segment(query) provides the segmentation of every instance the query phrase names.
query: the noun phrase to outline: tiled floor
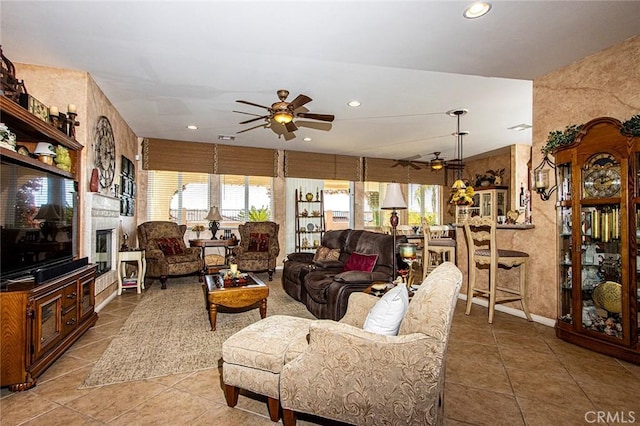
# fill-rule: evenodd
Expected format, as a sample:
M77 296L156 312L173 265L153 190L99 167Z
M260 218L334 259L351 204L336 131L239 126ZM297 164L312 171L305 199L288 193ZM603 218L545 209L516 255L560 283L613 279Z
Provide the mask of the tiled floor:
M471 316L465 317L463 303L459 302L453 323L447 359L445 398L445 425L564 425L599 424L595 412L601 411L622 423L640 423L640 367L586 350L557 339L552 328L497 312L493 325L487 325L487 309L475 304ZM224 425L270 425L265 402L256 397L242 395L236 409L226 407L218 369L210 370L89 389L77 389L140 299L135 293L130 292L118 297L99 313L99 322L39 378L38 385L31 390L13 394L3 387L0 402L0 425L43 425L142 424L165 425L181 424ZM318 424L309 419L303 420L299 424Z

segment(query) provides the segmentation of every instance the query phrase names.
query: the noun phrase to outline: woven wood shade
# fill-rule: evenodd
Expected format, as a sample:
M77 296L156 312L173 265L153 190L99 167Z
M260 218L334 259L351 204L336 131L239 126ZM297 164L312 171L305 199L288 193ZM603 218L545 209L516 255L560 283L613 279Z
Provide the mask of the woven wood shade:
M396 160L364 157L364 180L368 182L388 182L409 183L427 185L444 185L445 179L445 174L443 170L436 172L431 169L428 163L415 161L412 163L420 167L420 169L416 169L408 165L399 164Z
M277 150L271 149L247 147L217 144L215 147L214 164L212 173L217 174L223 174L249 176L264 176L277 177L277 168L278 154Z
M189 172L212 173L214 161L214 144L209 144L181 141L149 138L144 140L143 145L143 169L148 170L159 170Z
M185 172L195 172L212 174L224 174L248 176L277 176L277 150L226 145L201 143L149 138L143 142L143 169L148 170L161 170Z
M293 151L285 150L284 169L284 176L288 177L355 181L362 181L361 166L361 157Z

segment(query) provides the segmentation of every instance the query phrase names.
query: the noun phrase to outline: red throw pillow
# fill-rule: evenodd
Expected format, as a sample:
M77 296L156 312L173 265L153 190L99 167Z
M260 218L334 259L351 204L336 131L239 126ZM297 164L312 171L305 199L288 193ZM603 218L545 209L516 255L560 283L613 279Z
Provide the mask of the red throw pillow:
M156 238L155 241L159 249L163 252L165 256L169 256L183 254L184 252L179 240L176 238Z
M343 272L349 271L353 271L372 272L374 268L378 258L378 254L365 254L354 252L349 256L343 268Z
M269 234L265 233L250 233L249 238L248 251L257 252L267 252L269 249Z

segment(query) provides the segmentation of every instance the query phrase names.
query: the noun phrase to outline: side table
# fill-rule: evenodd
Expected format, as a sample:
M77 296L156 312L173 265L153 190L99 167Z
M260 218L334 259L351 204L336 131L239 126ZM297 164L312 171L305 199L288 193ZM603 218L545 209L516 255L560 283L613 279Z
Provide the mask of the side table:
M144 282L146 270L145 249L135 249L127 251L119 251L117 265L116 269L118 273L118 295L121 295L123 288L136 288L139 295L142 289L145 289ZM138 267L137 276L135 282L130 281L122 278L126 272L126 262L137 262L137 269Z
M201 257L203 260L203 269L201 273L201 278L206 275L223 268L227 267L229 260L233 255L233 250L238 244L238 240L224 239L191 239L189 242L190 247L201 247ZM216 265L207 265L205 261L205 249L210 247L220 248L224 248L225 256L224 255L225 260L224 264Z

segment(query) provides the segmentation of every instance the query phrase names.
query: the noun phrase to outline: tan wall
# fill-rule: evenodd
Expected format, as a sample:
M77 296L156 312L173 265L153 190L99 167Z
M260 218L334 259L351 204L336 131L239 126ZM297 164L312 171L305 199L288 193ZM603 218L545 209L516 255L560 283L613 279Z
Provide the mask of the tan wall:
M84 200L95 158L93 141L95 124L101 115L108 117L113 129L116 146L116 170L114 183L120 184L121 154L135 162L137 174L140 170L135 159L138 149L136 136L88 73L84 72L16 63L16 76L24 81L29 93L48 106L57 106L61 112L66 112L68 104L76 104L80 124L76 129L76 138L84 147L81 156L79 193L81 206L80 216L79 251L81 257L88 256L90 252L90 208ZM136 217L127 217L121 216L122 231L118 233L127 232L132 238L129 243L135 245L135 236ZM109 276L111 283L108 288L96 296L97 306L114 291L116 273L112 271ZM101 194L113 195L112 191L101 189Z
M550 131L562 130L569 124L582 124L601 116L610 116L623 121L640 112L640 35L534 80L533 89L533 133L532 166L536 166L542 161L541 148L545 143ZM552 318L556 318L558 285L555 265L557 261L556 238L557 233L554 202L555 194L550 201L543 202L535 193L532 197L532 215L535 229L526 232L531 238L530 308L532 312Z

